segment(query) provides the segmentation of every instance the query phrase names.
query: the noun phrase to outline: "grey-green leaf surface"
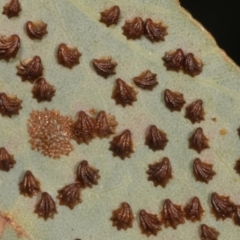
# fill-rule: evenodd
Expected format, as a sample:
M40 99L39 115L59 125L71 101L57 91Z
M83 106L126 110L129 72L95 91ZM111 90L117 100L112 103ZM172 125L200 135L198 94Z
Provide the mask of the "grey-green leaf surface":
M138 213L141 208L157 214L162 210L163 201L168 198L175 203L183 205L193 196L198 196L205 211L201 222L217 229L220 233L219 240L227 239L239 240L240 228L234 225L231 219L216 221L210 209L210 194L214 191L223 195L229 195L235 203L240 204L239 196L240 180L233 168L235 161L240 157L240 141L236 130L240 124L239 96L240 82L240 72L237 66L220 50L211 36L182 9L176 0L122 0L117 2L112 0L37 0L21 0L22 10L19 17L8 19L4 14L0 16L1 34L9 35L16 33L21 37L21 47L16 58L7 62L0 60L0 91L16 95L23 100L23 108L18 116L0 118L0 146L4 146L15 156L16 164L9 172L0 172L0 209L2 213L11 216L13 220L12 224L6 224L1 236L3 240L17 239L17 235L13 230L16 226L24 232L22 239L47 240L51 239L68 240L79 238L83 240L147 239L145 235L141 234L138 222ZM45 108L59 110L61 114L75 117L77 112L81 110L88 111L93 108L98 111L103 110L115 116L119 124L116 132L119 133L128 128L132 131L135 150L130 159L121 160L113 156L108 149L110 139L95 139L88 145L78 145L73 141L74 151L58 160L50 159L31 149L27 128L27 120L32 110L41 110ZM82 202L73 209L58 205L58 214L52 219L45 221L32 212L39 197L27 198L19 194L18 184L26 170L31 170L41 183L42 190L48 192L56 201L57 190L74 181L77 164L83 159L87 159L89 163L99 169L101 177L97 186L82 191ZM32 85L16 76L16 66L20 59L28 58L38 54L42 59L46 79L56 87L56 95L51 102L39 103L31 95ZM148 69L157 74L159 83L153 91L138 89L137 102L125 108L116 105L111 96L115 81L118 77L133 85L133 78ZM163 21L168 27L168 34L163 42L153 44L145 38L133 41L125 39L121 27L125 21L136 16ZM163 100L163 93L166 88L182 92L188 104L196 99L203 99L206 114L204 122L192 125L190 121L184 117L184 111L171 113L165 106ZM179 47L188 52L192 52L204 62L203 72L194 78L182 73L167 71L163 65L162 58L165 52ZM170 159L173 170L173 179L167 184L166 188L154 187L152 182L147 181L146 171L149 164L165 157ZM163 227L156 237L152 235L149 239L175 240L198 239L200 222L187 222L175 229ZM127 201L131 206L136 217L132 229L117 231L110 220L112 210L117 208L122 201ZM70 70L56 63L56 47L62 42L77 47L82 54L79 65ZM154 152L144 145L146 129L150 124L155 124L167 133L169 141L164 151ZM192 174L192 161L196 156L213 164L217 175L207 184L196 182ZM91 59L110 55L118 64L116 70L117 74L105 80L96 74L91 65ZM210 148L199 154L188 148L188 138L198 126L202 127L209 140ZM48 34L40 41L28 39L23 26L29 20L42 20L48 24ZM121 17L118 25L109 27L99 22L99 12L117 3L121 10ZM227 134L223 136L218 132L222 129L227 129ZM211 121L214 116L218 121Z

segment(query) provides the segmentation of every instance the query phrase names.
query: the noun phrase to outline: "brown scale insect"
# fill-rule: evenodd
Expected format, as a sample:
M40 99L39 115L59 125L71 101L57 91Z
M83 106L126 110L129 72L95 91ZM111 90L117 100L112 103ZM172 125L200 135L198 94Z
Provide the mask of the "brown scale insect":
M158 85L157 79L156 78L157 74L152 73L150 70L146 70L148 71L143 72L138 76L133 78L134 83L139 87L143 89L150 90L151 90L157 85Z
M133 19L125 21L125 23L123 27L122 26L123 32L123 33L127 38L128 39L140 39L144 32L144 23L141 17L136 17Z
M28 21L26 24L26 31L29 37L29 38L34 39L42 39L42 37L48 33L47 30L47 24L42 21L35 21L37 22Z
M116 81L116 85L114 90L113 91L112 95L112 99L114 99L117 105L119 104L123 106L124 107L127 105L132 105L134 101L137 101L136 94L137 96L137 91L132 87L127 84L127 83L122 80L118 78Z
M118 125L118 124L115 119L115 117L108 114L107 115L105 111L100 111L97 115L95 121L95 132L98 137L102 138L109 137L110 135L115 133L116 126Z
M115 210L112 211L112 216L110 219L112 222L112 226L116 226L118 230L124 229L125 230L129 229L127 228L132 228L132 223L134 218L131 207L127 202L123 202L120 207Z
M200 123L203 119L204 121L204 115L205 113L203 107L203 101L199 99L195 101L188 106L186 108L186 112L185 117L189 119L192 123L193 124L197 122L198 123Z
M159 185L161 185L163 187L167 186L166 185L172 177L172 171L170 162L168 158L166 157L165 156L162 160L153 164L150 164L148 165L149 169L146 173L149 175L148 178L149 181L153 181L155 187L157 187Z
M20 39L18 35L15 34L10 36L1 35L0 38L0 60L3 59L4 59L7 61L9 61L10 58L15 58L17 54L20 47Z
M108 78L110 75L114 75L115 73L115 68L117 65L118 64L114 61L113 61L111 57L107 57L105 58L97 59L93 59L92 63L95 70L97 74L105 78Z
M58 194L57 198L60 200L59 203L60 205L64 205L72 209L79 203L81 203L80 192L81 184L78 182L74 182L74 183L64 186L62 189L58 190Z
M239 175L240 173L240 159L236 161L235 164L234 168Z
M22 104L22 100L19 99L15 96L11 95L7 95L7 94L3 92L1 93L0 94L0 112L2 116L7 116L11 118L13 114L14 115L18 115L19 114L19 110L22 109L21 102Z
M193 149L199 153L201 153L201 151L205 149L210 148L208 144L208 138L204 135L203 130L200 126L199 129L198 127L190 138L189 141L189 148L192 149Z
M32 173L32 172L28 170L28 171L25 172L23 179L19 184L19 187L20 193L31 198L35 195L36 195L41 191L40 187L40 183L35 177Z
M201 205L200 201L198 197L193 197L186 205L184 208L185 215L186 219L187 219L193 222L197 221L201 221L202 216L204 211Z
M148 235L146 236L155 235L155 237L160 229L161 231L161 224L162 224L160 219L158 218L157 214L153 214L149 213L142 209L139 213L140 226L142 233Z
M163 224L164 222L165 227L169 227L170 226L174 228L175 230L177 227L177 225L182 224L185 222L184 217L184 213L181 206L179 205L173 204L168 198L164 203L162 213L161 211L162 218Z
M182 93L178 92L174 92L168 89L167 88L164 92L164 99L166 107L171 111L181 111L182 108L185 103L184 97Z
M7 15L8 18L10 18L18 16L20 11L21 11L21 6L19 2L19 0L11 0L3 7L3 12L1 13Z
M88 161L84 160L82 161L81 161L77 169L76 180L76 181L80 182L82 188L84 188L88 187L92 188L93 185L97 185L98 184L98 180L100 177L99 172L100 171L92 166L89 166Z
M59 45L57 52L58 63L70 69L74 66L79 64L79 59L82 54L80 53L76 47L70 47L63 43Z
M176 49L178 50L173 50L165 53L165 56L162 58L164 62L164 64L167 69L168 70L172 70L177 72L182 69L183 62L185 57L182 49Z
M4 171L8 171L7 172L12 168L13 168L13 167L16 162L14 159L14 156L8 153L8 151L3 147L1 147L0 150L0 170Z
M34 212L38 214L38 217L40 217L44 218L45 222L48 218L52 218L53 219L55 214L57 213L56 207L56 203L55 202L52 198L47 192L43 192L41 195L41 197L40 201L36 204Z
M201 60L198 58L193 55L195 54L189 53L185 56L183 63L183 69L184 73L185 73L193 77L200 74L202 71L203 64Z
M157 42L166 40L163 38L168 34L167 29L168 28L161 23L163 22L153 22L153 20L152 19L148 19L145 21L144 28L144 33L145 37L146 37L152 42Z
M240 205L236 205L234 211L234 213L233 218L234 224L240 226Z
M133 143L131 135L131 131L128 129L127 129L124 131L119 135L114 137L110 143L109 151L110 149L113 153L113 156L117 156L121 158L123 161L126 157L130 158L131 153L133 153Z
M149 129L149 131L146 137L145 145L146 145L151 149L154 151L159 150L163 150L165 147L168 141L166 133L165 133L161 130L156 127L156 125L151 125Z
M100 22L104 23L108 28L111 25L116 24L118 23L120 14L120 10L119 6L116 5L112 6L112 7L105 10L99 13L101 14Z
M215 228L207 226L208 225L202 224L201 225L200 230L201 230L200 234L201 240L217 240L218 238L219 233Z
M43 70L44 69L42 64L41 59L39 56L34 56L33 58L29 59L22 60L20 61L20 65L17 66L18 72L17 70L17 75L21 77L22 79L22 81L28 80L28 81L32 82L42 76Z
M196 181L199 181L207 183L211 180L216 173L215 172L213 169L213 165L208 163L203 162L198 158L196 158L193 163L193 173L195 177Z
M224 196L218 195L216 192L212 193L211 198L212 212L215 216L218 221L221 218L223 220L227 218L231 218L234 211L234 204L230 201L229 196Z
M32 90L33 96L33 98L36 98L38 102L47 101L51 101L53 96L55 95L55 90L54 86L47 82L44 78L41 78L37 80L37 81L34 85Z
M78 114L78 118L74 123L72 126L72 132L73 138L78 142L76 143L80 144L83 142L87 144L94 138L95 134L95 130L94 126L95 122L93 118L89 117L84 111L80 111Z

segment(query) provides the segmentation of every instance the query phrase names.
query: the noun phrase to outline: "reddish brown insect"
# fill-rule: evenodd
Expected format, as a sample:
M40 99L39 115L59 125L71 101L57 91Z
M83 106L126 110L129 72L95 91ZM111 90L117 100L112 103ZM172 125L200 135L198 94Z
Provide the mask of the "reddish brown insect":
M159 150L163 150L165 147L168 141L166 133L165 133L161 130L156 127L156 125L151 125L149 129L149 131L146 137L146 139L145 143L148 147L154 151Z
M60 205L64 205L72 209L79 203L81 203L80 192L81 184L78 182L74 182L74 183L64 186L62 189L58 190L58 194L57 198L60 200L59 203Z
M19 2L19 0L11 0L4 6L2 14L8 15L6 16L9 18L18 16L20 11L21 11L21 6Z
M181 206L179 205L174 204L168 199L164 201L163 209L161 214L162 216L162 220L166 228L167 227L172 226L175 230L177 227L177 225L182 224L185 222L184 217L184 213Z
M18 35L14 34L15 35L7 36L1 35L0 38L0 60L3 59L4 59L7 61L9 61L10 58L15 58L17 54L20 47L20 39Z
M191 53L188 53L185 57L183 63L183 69L184 73L185 73L193 77L201 73L202 71L203 64L202 61Z
M201 221L202 216L204 211L201 205L200 201L198 197L193 197L186 205L184 208L185 215L186 219L187 219L193 222L197 221Z
M47 82L44 78L40 78L34 85L32 90L33 96L33 98L36 98L38 102L47 101L51 101L53 96L55 95L55 90L54 86Z
M209 148L208 141L207 137L204 135L203 130L200 126L199 129L198 127L190 138L189 141L189 148L192 149L193 149L199 153L201 153L202 150Z
M155 42L164 41L165 39L164 37L168 34L167 31L167 27L161 22L153 22L153 20L152 19L148 19L145 21L144 28L144 34L151 42Z
M53 219L55 214L57 213L55 201L52 198L47 192L43 192L40 200L35 207L35 211L33 211L39 215L37 216L44 218L45 222L48 218L52 218Z
M172 177L172 171L170 162L168 158L166 157L165 156L162 160L153 164L150 164L148 165L149 169L146 173L149 175L148 178L149 181L153 181L155 187L159 185L160 185L163 187L167 186L166 185Z
M7 94L3 92L1 93L0 94L0 112L2 116L5 116L12 117L12 115L17 115L19 114L19 110L22 109L21 102L22 104L22 100L19 99L15 96L11 95L7 95Z
M201 240L217 240L218 238L219 233L215 228L207 226L208 225L202 224L201 225L201 232L200 234Z
M118 23L120 14L120 10L119 6L115 5L113 6L112 7L107 9L102 12L101 11L101 15L100 22L103 22L108 28L111 25L116 24Z
M21 60L20 65L17 66L18 72L17 70L17 75L21 76L22 80L23 81L27 80L31 82L32 82L42 76L43 70L43 66L41 60L42 59L38 56L36 56L30 59Z
M35 177L32 173L32 172L28 170L28 171L25 172L23 179L19 184L19 187L20 193L31 198L32 197L35 195L36 195L41 191L40 187L40 183Z
M139 216L140 222L140 226L142 233L148 235L146 236L155 235L155 237L160 229L161 231L161 224L162 224L160 220L156 214L152 214L147 212L144 210L140 210Z
M97 59L93 59L92 64L93 62L93 66L97 74L105 78L107 78L111 75L114 75L115 73L115 68L117 65L118 64L114 61L113 61L111 57L107 57L105 58Z
M144 23L141 17L136 17L133 19L125 21L125 25L121 28L123 29L123 33L127 38L128 39L136 39L141 38L144 32Z
M80 53L76 47L70 47L63 43L59 45L57 53L58 63L70 69L74 66L79 64L79 59L82 54Z
M80 111L78 115L78 118L74 123L72 127L72 134L74 139L76 140L78 144L81 144L83 142L87 144L94 138L95 134L94 123L94 119L93 119L87 115L84 111Z
M221 218L222 219L231 218L234 211L234 204L230 201L229 196L225 196L219 195L218 194L214 192L213 194L212 192L211 199L212 211L215 216L217 220Z
M158 83L156 77L158 75L153 73L149 70L146 71L142 73L138 76L133 78L134 83L139 87L143 89L152 90Z
M92 188L93 185L97 185L98 184L98 180L100 177L99 172L100 171L92 166L89 166L88 161L84 160L82 161L81 161L77 169L76 180L80 182L81 183L81 187L85 188L88 187Z
M42 37L48 33L47 30L47 24L42 21L32 22L33 21L28 21L26 24L26 29L28 36L32 39L42 39Z
M97 136L101 138L108 137L112 134L116 133L115 132L116 127L118 124L115 119L115 117L105 113L105 111L100 111L97 115L95 121L95 132L97 135Z
M185 117L189 119L193 124L197 122L199 123L200 122L203 120L204 120L204 115L205 113L203 107L203 101L199 99L200 100L197 100L192 103L188 106L186 108L186 113Z
M124 229L125 230L129 229L127 228L132 228L132 223L134 218L131 207L127 202L123 202L119 208L113 211L112 212L112 216L110 219L112 222L112 226L116 226L118 230Z
M127 105L132 105L134 101L137 101L136 94L137 96L137 91L132 87L127 84L127 83L122 80L118 78L116 81L116 85L114 91L113 89L112 98L115 100L116 104L120 104L124 107Z
M178 92L174 92L168 89L167 88L164 92L164 98L166 106L170 111L181 111L182 108L185 103L184 97L182 93Z
M8 172L12 167L13 169L13 167L16 162L14 159L14 156L8 153L8 151L3 147L1 147L0 150L0 170L6 171Z
M131 153L133 153L133 143L131 135L131 131L127 129L128 130L123 131L120 135L114 137L112 141L110 142L110 146L109 151L110 149L113 153L113 156L117 156L121 158L123 161L126 157L130 158Z
M193 172L196 180L199 181L203 182L208 183L209 179L210 181L216 173L215 172L213 169L213 165L208 163L203 162L198 158L197 157L194 161L193 166Z
M182 49L176 49L178 50L173 50L165 53L165 56L163 58L164 64L168 71L169 70L178 71L182 69L183 62L185 57Z

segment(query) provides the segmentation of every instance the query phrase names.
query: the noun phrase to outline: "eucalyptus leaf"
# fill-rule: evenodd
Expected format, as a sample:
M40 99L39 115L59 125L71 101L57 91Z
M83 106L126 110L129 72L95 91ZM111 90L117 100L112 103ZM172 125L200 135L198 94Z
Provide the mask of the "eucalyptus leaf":
M240 142L237 130L240 124L239 96L240 82L240 70L216 44L212 37L182 8L176 0L134 0L128 1L98 0L21 0L22 10L19 17L9 19L4 15L0 16L1 34L7 35L18 34L21 39L21 47L16 58L7 62L0 60L0 91L17 95L23 102L20 114L11 118L0 117L0 145L5 147L15 156L16 164L9 172L0 171L0 235L2 240L11 240L18 239L17 234L21 232L19 239L48 240L52 239L71 240L78 238L85 240L146 239L139 229L138 215L140 208L159 215L164 200L169 198L175 203L184 206L191 197L198 196L205 211L201 222L186 222L175 229L162 227L158 235L147 239L178 240L199 239L199 224L204 223L217 229L220 233L218 240L228 239L239 240L240 228L230 219L216 221L210 207L210 195L214 192L231 197L233 202L240 204L239 196L240 182L239 176L233 168L240 155ZM32 110L44 110L45 108L59 110L61 114L75 117L80 110L87 111L94 108L98 111L103 110L115 116L118 122L116 133L120 133L127 128L131 130L135 147L135 151L129 159L122 160L112 156L112 152L108 150L110 139L95 139L87 145L72 141L74 149L69 155L53 160L30 148L27 121ZM18 184L26 170L31 170L41 183L41 189L49 193L57 203L57 190L74 181L77 165L83 158L98 169L101 177L95 187L82 190L82 203L77 205L73 210L57 204L58 214L52 219L45 221L32 212L40 196L29 198L19 194ZM51 102L38 103L32 96L32 84L22 81L16 74L16 65L22 60L36 55L40 56L44 66L44 76L56 89L56 93ZM159 83L151 92L138 88L137 101L131 106L123 107L116 104L111 95L117 77L134 86L132 78L149 69L157 75ZM163 42L153 43L143 37L138 40L127 40L121 31L125 21L136 16L162 21L168 26L168 34ZM164 106L163 93L166 88L183 93L187 104L201 98L204 103L205 121L193 125L185 116L185 112L171 112ZM204 62L202 73L193 78L181 72L166 71L162 59L166 51L181 48L186 52L191 52ZM173 178L165 188L155 187L147 178L148 165L163 158L168 157L172 164ZM113 210L125 201L131 205L135 218L132 229L117 231L109 219ZM82 54L79 65L70 70L57 63L56 54L57 46L61 43L76 46ZM152 123L167 132L169 141L164 151L152 151L144 144L146 131ZM192 172L192 162L197 157L214 164L216 175L208 184L196 182ZM111 56L118 64L115 75L105 79L97 75L92 66L91 60L103 56ZM188 139L199 125L209 139L210 148L199 154L188 148ZM24 29L24 24L28 21L45 21L48 25L48 33L41 41L29 39ZM121 16L119 24L108 27L99 22L100 12L116 4L120 6ZM226 129L227 135L220 135L220 129ZM6 215L12 218L6 222ZM211 118L217 118L216 123Z

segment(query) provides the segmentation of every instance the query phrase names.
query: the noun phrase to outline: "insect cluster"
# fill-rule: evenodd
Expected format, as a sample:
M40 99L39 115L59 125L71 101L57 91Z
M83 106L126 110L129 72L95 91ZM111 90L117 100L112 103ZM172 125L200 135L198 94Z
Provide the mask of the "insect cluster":
M78 111L76 119L68 116L62 116L58 111L45 109L44 111L33 110L28 121L28 131L32 148L51 158L59 158L63 155L67 155L74 150L70 140L75 140L77 144L88 144L95 138L107 138L115 134L118 123L114 116L102 111L89 115L83 111ZM175 229L180 224L184 224L186 219L193 222L201 221L204 211L199 199L195 195L184 207L173 203L169 198L164 201L162 210L159 215L148 212L144 209L138 211L139 226L143 234L148 236L157 234L161 229L161 225ZM21 60L17 68L17 75L21 77L23 82L27 81L33 84L32 95L39 103L43 101L51 101L56 92L56 88L44 78L44 67L40 56L34 56L27 59ZM89 165L88 161L84 160L78 164L75 180L60 189L57 196L60 205L64 205L72 209L78 204L82 202L81 197L82 190L97 185L100 177L98 169ZM154 21L148 17L145 21L139 16L126 21L122 27L123 33L128 40L136 40L144 36L153 44L164 41L168 33L166 25L160 21ZM27 169L19 185L20 194L31 198L38 194L42 194L35 208L35 213L46 220L53 217L57 212L56 203L48 192L42 192L40 181ZM166 52L162 59L166 69L177 72L182 71L192 77L199 75L204 67L202 61L192 53L186 53L179 48ZM211 196L211 204L212 212L217 219L233 218L235 224L240 226L240 206L232 202L228 196L220 195L214 192ZM153 186L165 188L174 177L171 161L167 156L156 162L148 165L147 180L153 182ZM134 152L134 135L130 129L124 129L113 137L109 143L109 149L114 157L118 157L123 160L130 157ZM136 102L138 90L117 76L111 97L117 105L121 105L124 108ZM147 128L145 143L151 151L164 151L169 141L167 133L154 124L150 124ZM131 228L135 217L129 202L122 202L120 207L113 211L110 219L112 223L118 230ZM71 69L79 64L81 55L77 47L70 46L62 42L58 47L56 57L58 63L64 67ZM118 63L110 56L92 59L91 65L97 75L106 79L117 74L116 70ZM0 59L8 60L17 56L21 41L18 35L14 34L10 36L0 36ZM207 184L216 174L211 163L205 162L198 157L193 160L192 173L196 180ZM0 97L0 115L11 117L19 114L22 101L15 96L1 92ZM132 79L134 84L142 91L153 91L159 84L156 74L147 68ZM185 118L193 124L199 124L205 120L204 102L201 98L188 103L185 109ZM181 112L185 104L184 94L170 89L165 89L163 93L164 104L170 112ZM199 154L210 147L208 138L205 134L203 128L199 126L194 131L188 141L188 147ZM47 24L41 21L28 21L25 26L26 32L30 39L41 41L47 33ZM100 21L108 27L118 24L121 14L119 6L113 6L101 12ZM0 147L0 170L7 171L14 167L15 159L5 148ZM19 0L12 0L4 6L3 13L9 18L18 16L21 9ZM201 223L200 230L200 238L206 240L216 240L219 234L218 230ZM240 160L237 160L234 168L240 175ZM237 132L240 134L240 127Z

